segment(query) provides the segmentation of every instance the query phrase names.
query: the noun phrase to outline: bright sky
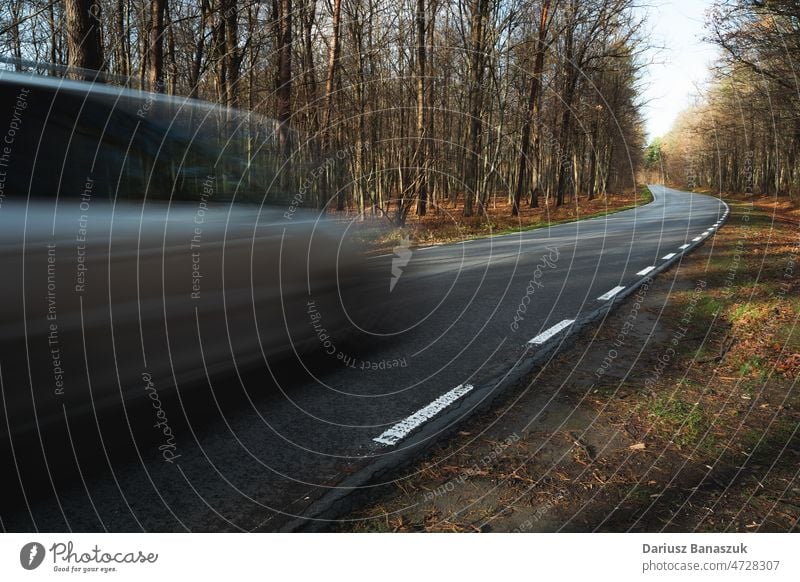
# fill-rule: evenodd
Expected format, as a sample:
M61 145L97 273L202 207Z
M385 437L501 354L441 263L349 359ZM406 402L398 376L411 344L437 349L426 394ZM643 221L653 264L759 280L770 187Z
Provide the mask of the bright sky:
M664 48L651 52L650 56L654 63L649 65L644 77L645 83L644 99L650 102L645 108L646 128L649 140L667 133L679 113L690 105L697 88L707 77L709 65L713 62L716 51L714 47L703 42L705 13L711 4L711 0L653 0L651 6L647 8L649 27L652 32L653 43Z

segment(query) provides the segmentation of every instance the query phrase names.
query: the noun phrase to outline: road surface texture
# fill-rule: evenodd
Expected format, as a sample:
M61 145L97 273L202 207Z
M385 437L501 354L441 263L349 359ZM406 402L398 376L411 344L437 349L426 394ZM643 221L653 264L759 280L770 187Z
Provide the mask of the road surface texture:
M326 310L310 296L305 316L316 343L311 349L255 366L212 375L200 388L163 391L158 418L148 407L120 421L118 434L107 432L91 417L42 463L36 462L51 445L42 442L12 448L11 469L4 472L5 497L0 511L4 531L201 531L314 529L347 508L353 493L381 482L381 475L406 463L476 410L485 408L501 391L535 365L543 365L583 324L600 319L639 283L674 264L723 224L729 210L716 198L651 185L653 203L604 217L524 232L426 248L397 248L394 255L367 259L368 269L385 277L385 285L373 298L383 314L363 332L346 340L325 328ZM166 418L172 438L167 445L162 428L153 426ZM149 404L146 386L141 399Z

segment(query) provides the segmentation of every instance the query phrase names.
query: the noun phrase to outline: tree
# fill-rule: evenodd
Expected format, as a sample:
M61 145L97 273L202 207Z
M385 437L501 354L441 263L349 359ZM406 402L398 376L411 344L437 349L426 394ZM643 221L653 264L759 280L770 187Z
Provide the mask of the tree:
M100 24L100 4L85 0L65 0L67 50L68 54L68 64L72 78L91 80L100 80L96 72L100 72L103 68L104 63Z
M164 42L164 19L166 8L166 0L151 0L150 40L149 38L150 50L150 62L149 87L151 91L164 92L165 83L163 70L164 56L163 46Z
M417 214L423 216L427 213L428 175L427 142L431 139L429 126L427 121L428 115L426 109L427 86L426 47L426 21L425 0L417 0L416 19L417 67L416 83L417 115L417 143L415 155L416 160L415 194L417 201Z
M550 0L544 0L540 9L538 35L536 42L536 52L534 68L530 80L530 91L522 131L516 189L512 209L512 215L516 217L519 213L522 195L527 186L527 170L531 153L531 128L534 118L536 117L545 55L548 46L547 37L549 22ZM538 198L534 192L531 196L531 206L538 206Z
M289 126L292 114L291 96L292 92L292 0L277 0L278 10L277 14L278 26L278 59L276 88L277 104L277 117L279 129L279 149L283 159L287 156L290 142L290 130Z
M335 211L390 217L398 226L446 207L482 221L485 207L505 197L512 213L519 213L524 197L533 205L561 203L570 195L591 197L632 189L642 154L641 115L637 100L640 42L634 0L479 0L392 2L381 0L329 0L322 5L312 0L181 0L91 0L103 9L102 17L87 1L13 0L0 8L0 49L17 58L20 70L27 59L71 66L71 76L87 76L75 68L90 66L109 72L108 83L141 81L142 86L251 111L243 144L249 156L259 147L270 149L271 171L281 168L277 186L283 194L305 188L304 203ZM718 111L746 95L758 108L747 136L759 189L765 184L785 192L792 182L793 139L798 101L779 85L742 62L735 64L736 82L715 98L720 105L714 118L727 149L720 175L732 183L749 158L731 128L734 120ZM780 78L789 62L778 53L776 43L764 48L735 31L756 25L767 16L743 9L725 22L725 42L739 54L756 52L761 68ZM774 148L769 142L766 103L775 94L781 97L776 121L785 131ZM704 152L695 156L705 176L712 158ZM791 19L779 15L781 31L791 33ZM669 151L667 166L680 159Z

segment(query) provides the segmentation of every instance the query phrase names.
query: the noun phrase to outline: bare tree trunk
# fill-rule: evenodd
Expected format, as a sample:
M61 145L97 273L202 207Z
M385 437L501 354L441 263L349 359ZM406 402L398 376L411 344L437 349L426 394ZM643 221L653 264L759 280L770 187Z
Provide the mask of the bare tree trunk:
M333 10L332 35L328 56L328 62L325 89L325 106L323 122L323 129L322 144L323 150L327 151L330 147L330 127L332 122L333 112L333 95L335 90L336 78L336 72L338 67L340 56L340 32L341 0L334 0Z
M548 24L548 14L550 6L550 0L544 0L541 10L538 33L536 54L533 73L531 77L529 99L522 131L522 140L518 168L518 177L512 210L512 216L518 216L523 190L529 185L526 174L530 155L531 129L532 123L537 113L538 99L544 63L545 52L547 48L546 39ZM531 206L538 206L538 197L534 191Z
M149 55L149 70L148 83L150 91L160 92L164 92L165 83L163 70L164 56L163 43L164 45L164 18L166 7L166 0L151 0L150 32Z
M13 2L12 1L10 9L12 22L10 27L10 31L12 39L12 45L15 62L14 66L16 71L22 71L22 47L20 29L20 17L22 6L21 0L17 0Z
M114 44L114 50L115 72L126 77L130 76L130 42L125 25L126 4L124 0L118 0L116 4L116 11L114 21L114 34L116 38Z
M167 91L171 94L176 94L180 76L178 64L176 58L176 36L172 21L172 16L170 10L169 2L165 1L166 7L164 21L165 19L165 25L167 41L167 48L165 58L168 64L167 69L168 84Z
M318 145L316 137L319 130L319 110L316 73L314 64L313 29L316 17L316 0L306 0L303 13L303 72L306 95L306 100L309 116L310 133L313 137L312 150L316 150Z
M417 213L420 217L427 213L427 178L428 166L427 143L430 138L427 134L426 111L426 34L425 0L417 0L416 20L417 46L417 77L416 81L417 97L417 113L416 128L417 132L416 161L416 190L415 195L417 202Z
M192 66L189 72L190 97L196 98L199 90L199 81L202 70L205 46L206 27L210 11L210 0L200 0L200 22L198 28L196 41L194 46Z
M291 113L292 66L291 62L292 50L292 0L279 0L278 5L278 66L276 95L277 93L277 117L279 125L279 148L283 157L287 155L290 141L289 130L289 122Z
M325 99L322 128L322 149L328 156L331 146L331 128L333 120L333 102L337 84L337 73L340 57L340 33L341 11L341 0L334 0L332 19L332 35L329 46L325 90ZM344 189L340 189L338 194L336 207L338 211L344 210L346 201ZM324 197L327 201L330 197L331 176L329 172L325 178L329 183L324 187L325 191Z
M590 150L590 165L588 178L587 199L590 201L595 198L597 175L597 168L599 129L599 112L595 114L595 116L591 140L589 144Z
M469 92L469 137L466 146L468 150L467 161L467 192L465 192L465 202L464 215L468 217L473 215L473 201L479 195L480 183L480 155L482 131L482 107L485 54L484 40L485 34L485 27L488 16L489 4L488 0L474 0L469 6L472 12L471 17L470 65L471 73Z
M570 137L572 114L572 108L578 73L576 64L574 60L574 40L573 25L575 13L572 9L572 22L567 22L565 34L565 81L563 97L561 124L559 136L559 153L557 171L558 180L556 190L556 206L561 206L564 201L564 196L568 182L571 182Z
M48 21L50 32L50 60L52 64L57 64L60 62L57 58L57 49L59 45L59 39L58 28L56 22L54 5L50 4L48 8Z
M372 10L372 4L368 4L368 14L362 14L360 2L354 2L353 13L349 14L351 40L356 62L356 82L354 86L355 100L357 108L356 113L357 124L355 149L353 153L352 170L352 196L356 204L360 218L363 219L368 195L366 190L365 167L365 145L367 141L366 130L368 91L369 86L365 69L367 65L364 45L365 27L371 26Z
M65 0L66 29L68 56L68 68L73 69L81 69L93 71L100 71L104 64L100 25L100 5L87 0ZM96 80L96 75L88 72L72 70L70 76L77 79Z
M225 101L228 107L238 107L239 102L238 97L239 93L238 89L242 56L239 49L238 42L239 35L238 24L238 11L237 0L225 0L224 5L224 10L222 16L225 28L225 54L227 78Z

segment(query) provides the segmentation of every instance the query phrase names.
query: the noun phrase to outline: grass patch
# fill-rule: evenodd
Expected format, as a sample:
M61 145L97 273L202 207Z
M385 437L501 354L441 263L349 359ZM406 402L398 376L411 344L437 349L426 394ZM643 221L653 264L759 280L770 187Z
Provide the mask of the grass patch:
M657 428L669 434L672 441L682 448L689 447L697 447L701 436L705 433L708 427L707 420L699 405L688 402L680 396L673 397L659 396L650 403L649 414Z
M763 358L756 356L751 356L739 366L739 373L743 378L756 376L761 380L765 379L768 373L765 367Z
M722 307L721 301L711 296L703 296L698 301L695 308L695 314L700 317L708 319L712 319L718 316Z

